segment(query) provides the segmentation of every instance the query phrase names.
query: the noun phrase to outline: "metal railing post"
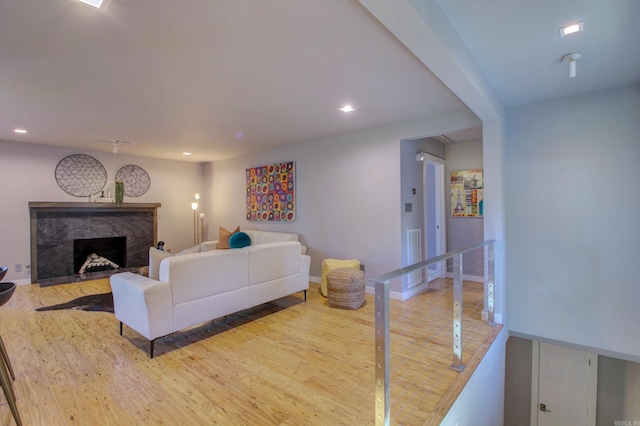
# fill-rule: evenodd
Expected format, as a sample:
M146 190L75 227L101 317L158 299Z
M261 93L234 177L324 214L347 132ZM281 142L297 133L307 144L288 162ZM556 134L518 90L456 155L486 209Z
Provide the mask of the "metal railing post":
M494 264L495 260L494 247L494 243L492 242L485 246L485 269L486 273L485 284L485 308L487 315L486 324L491 325L495 325L494 314Z
M462 373L465 367L462 361L462 328L463 294L462 271L463 273L462 258L462 252L453 256L453 361L451 368Z
M375 358L375 378L376 382L375 393L375 426L388 426L390 422L390 329L389 306L389 281L375 282L375 345L376 349Z
M463 254L488 245L490 250L485 251L485 312L481 312L485 321L485 315L493 321L494 283L494 241L486 241L460 250L450 252L410 265L406 266L369 280L374 284L375 292L375 378L376 382L375 393L375 426L390 426L390 380L391 376L390 339L390 281L440 262L446 263L448 259L452 259L454 268L453 273L453 362L450 367L459 372L464 371L463 356L462 326L463 312Z

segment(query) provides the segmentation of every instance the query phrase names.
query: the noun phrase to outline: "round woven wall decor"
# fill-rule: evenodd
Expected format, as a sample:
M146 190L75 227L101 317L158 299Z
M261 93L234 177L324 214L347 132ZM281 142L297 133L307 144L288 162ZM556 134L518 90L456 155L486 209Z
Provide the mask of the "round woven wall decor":
M56 165L55 176L56 180L61 189L73 196L80 197L84 197L96 194L104 188L107 180L107 173L103 165L97 160L90 156L82 154L74 154L64 158Z
M146 171L140 167L135 165L126 165L118 170L115 177L116 182L122 181L124 185L124 195L131 197L138 197L146 193L150 186L150 178Z

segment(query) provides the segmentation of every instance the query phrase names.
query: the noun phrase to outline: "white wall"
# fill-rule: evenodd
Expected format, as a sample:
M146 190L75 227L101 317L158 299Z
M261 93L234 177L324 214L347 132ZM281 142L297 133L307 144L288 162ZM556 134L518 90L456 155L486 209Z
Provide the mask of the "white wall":
M158 237L166 242L166 248L177 251L191 245L193 241L193 213L190 206L196 192L202 192L203 168L200 164L155 159L92 151L80 151L35 144L0 141L0 169L3 177L2 192L2 219L0 223L0 234L5 243L0 245L0 264L8 266L10 270L4 280L22 281L30 279L30 275L25 266L30 263L30 229L28 201L85 202L89 197L75 197L64 192L58 185L55 178L55 170L58 162L68 155L75 154L84 154L92 156L102 163L107 172L107 186L114 186L115 174L120 167L131 164L140 166L149 174L151 183L148 192L139 197L133 198L125 197L124 202L161 203L162 207L158 211ZM23 272L15 273L13 266L18 263L23 265Z
M508 301L509 329L524 334L563 341L640 358L640 340L629 336L637 336L640 319L637 263L640 234L638 215L640 208L640 84L525 105L510 111L507 128L507 245Z
M445 426L495 426L504 424L503 401L505 377L505 362L506 342L508 337L507 328L503 328L481 361L440 425Z
M462 129L478 124L477 118L468 111L460 111L414 122L363 131L328 139L313 141L275 150L218 162L205 166L205 184L214 195L210 209L213 219L209 233L211 240L216 238L218 226L268 230L299 233L303 243L308 246L311 259L311 276L321 276L321 263L324 258L358 258L366 267L366 279L372 278L401 267L401 216L400 141L407 138L439 135L455 128ZM263 165L283 161L296 161L296 222L283 224L245 221L245 171L247 167ZM392 290L400 290L400 281L392 283Z

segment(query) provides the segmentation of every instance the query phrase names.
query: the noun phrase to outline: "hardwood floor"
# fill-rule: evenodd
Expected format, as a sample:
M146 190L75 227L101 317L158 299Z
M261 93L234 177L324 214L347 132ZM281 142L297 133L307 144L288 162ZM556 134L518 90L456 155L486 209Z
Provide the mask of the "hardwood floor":
M374 423L374 371L373 296L368 294L365 306L355 311L329 308L313 282L306 302L302 301L301 293L158 339L153 360L148 357L148 341L125 326L123 337L118 334L118 322L111 313L70 310L36 312L36 308L66 302L81 296L110 291L107 279L89 282L41 288L37 285L19 286L11 300L0 309L0 330L17 376L13 384L21 417L25 425L135 425L150 424L183 425L370 425ZM404 302L392 301L392 401L404 399L420 390L418 401L409 411L402 405L392 404L392 424L437 424L446 413L500 328L485 325L478 319L465 319L465 328L475 327L479 330L465 342L464 355L467 368L462 374L448 369L451 360L450 339L445 330L451 328L451 301L445 281L438 287ZM0 397L0 425L13 425L13 419L6 401ZM412 319L417 325L427 320L436 332L425 336L411 328ZM418 361L405 356L408 346L422 348L425 352ZM465 289L465 311L468 299L471 313L474 302ZM406 369L417 362L419 368Z

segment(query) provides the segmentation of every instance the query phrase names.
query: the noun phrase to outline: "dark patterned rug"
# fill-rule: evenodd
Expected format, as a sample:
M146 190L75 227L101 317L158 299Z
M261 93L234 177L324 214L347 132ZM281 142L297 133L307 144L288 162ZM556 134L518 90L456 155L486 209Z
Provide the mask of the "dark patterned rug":
M90 295L80 297L71 301L55 305L45 307L37 308L36 311L43 311L58 310L71 309L88 311L105 312L114 313L114 308L113 297L111 292L106 293Z

